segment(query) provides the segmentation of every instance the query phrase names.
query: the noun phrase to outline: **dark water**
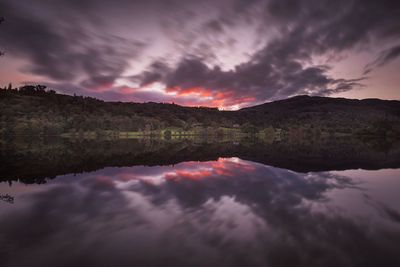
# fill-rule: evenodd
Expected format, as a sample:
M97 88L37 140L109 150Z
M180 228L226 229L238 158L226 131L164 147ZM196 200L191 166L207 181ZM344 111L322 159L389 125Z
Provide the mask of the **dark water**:
M2 143L1 149L0 188L0 266L400 266L400 180L399 147L395 145L378 146L374 143L355 144L331 142L293 144L283 143L272 144L249 142L198 143L191 141L176 142L124 140L116 142L96 142L44 141L38 142Z

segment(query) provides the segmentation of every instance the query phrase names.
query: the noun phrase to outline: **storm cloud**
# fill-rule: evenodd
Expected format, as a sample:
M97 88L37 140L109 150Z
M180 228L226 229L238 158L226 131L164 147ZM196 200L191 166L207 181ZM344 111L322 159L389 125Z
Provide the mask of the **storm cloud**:
M333 95L364 86L364 82L373 70L395 61L399 57L400 29L400 5L398 1L359 0L345 1L256 0L248 1L238 0L204 1L200 4L196 1L161 0L141 1L68 1L64 0L52 1L43 0L32 3L26 0L19 1L3 0L0 4L1 15L7 18L0 32L0 44L10 57L24 60L23 67L17 70L31 75L42 82L46 82L65 92L92 95L108 100L107 95L114 95L113 99L146 101L163 100L192 105L207 105L229 107L236 106L240 107L301 94L318 95ZM360 70L359 75L342 77L333 71L336 64L346 59L349 53L357 53L361 51L367 52L373 60L367 65L357 66ZM147 99L139 95L147 95Z
M163 76L158 72L153 72L153 77L157 77L169 86L183 90L193 87L201 87L218 91L233 91L237 95L248 94L264 101L270 99L282 98L298 94L329 95L334 93L348 90L361 85L361 81L367 77L356 77L352 79L346 79L334 78L328 74L330 67L329 63L322 65L310 65L313 56L327 55L332 59L343 51L355 48L363 49L378 38L388 38L395 39L400 36L400 22L398 18L400 7L399 3L395 1L341 1L333 3L329 1L269 1L265 7L264 19L266 24L272 21L282 34L266 44L264 48L254 54L248 62L238 65L232 71L221 71L219 67L209 68L201 59L185 58L172 70ZM375 65L384 65L399 55L398 46L382 52ZM254 5L262 1L253 1Z

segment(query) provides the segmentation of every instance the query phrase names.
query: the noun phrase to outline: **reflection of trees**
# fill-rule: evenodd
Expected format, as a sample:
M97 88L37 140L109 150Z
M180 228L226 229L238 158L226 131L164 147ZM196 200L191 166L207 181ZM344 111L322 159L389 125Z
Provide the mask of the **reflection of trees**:
M386 143L381 140L364 142L359 140L341 139L294 140L275 143L267 143L257 140L243 140L239 143L231 141L224 142L201 140L176 140L166 141L156 139L103 141L99 140L71 140L54 138L56 139L21 140L17 141L0 143L0 180L14 180L19 179L28 183L36 182L37 183L44 182L46 177L51 178L62 174L88 172L109 166L160 165L168 165L186 161L201 161L214 160L220 157L238 157L269 165L302 172L351 169L357 168L374 169L400 167L400 143Z

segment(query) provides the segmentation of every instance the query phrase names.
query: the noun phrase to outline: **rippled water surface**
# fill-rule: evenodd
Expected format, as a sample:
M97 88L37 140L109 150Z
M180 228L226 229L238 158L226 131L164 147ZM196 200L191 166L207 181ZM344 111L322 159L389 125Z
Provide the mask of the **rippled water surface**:
M1 266L400 266L400 168L389 168L366 170L356 168L349 170L297 171L230 156L201 160L182 160L176 163L166 164L144 164L125 166L109 166L79 173L68 172L38 181L30 183L23 179L4 180L0 185L1 200L0 204L0 256Z

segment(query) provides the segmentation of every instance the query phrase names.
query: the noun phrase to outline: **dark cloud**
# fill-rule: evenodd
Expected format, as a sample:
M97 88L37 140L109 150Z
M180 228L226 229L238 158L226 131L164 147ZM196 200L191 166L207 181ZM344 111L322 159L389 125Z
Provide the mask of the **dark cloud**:
M334 77L330 71L342 53L367 49L376 51L377 47L393 46L381 52L377 60L366 67L366 73L397 58L400 53L398 43L400 36L400 2L392 0L339 0L333 2L329 0L253 0L249 1L237 0L205 1L202 5L195 1L162 0L139 1L120 0L115 2L90 0L74 1L59 0L55 2L46 0L38 1L33 5L27 0L16 1L4 0L0 5L0 9L7 20L7 27L2 27L0 38L1 46L12 55L30 61L23 71L50 78L54 82L75 84L89 90L108 89L112 90L115 80L124 76L134 62L139 63L144 50L154 44L166 49L165 61L146 53L146 59L155 58L154 63L130 79L142 85L159 81L179 92L193 87L206 89L213 97L224 95L227 104L240 104L244 97L261 102L301 94L328 95L353 89L362 85L363 77ZM254 50L249 49L237 65L231 68L224 66L225 56L217 55L221 51L228 53L246 43L254 43ZM323 57L326 63L313 64L315 57ZM256 34L242 35L250 29L255 29ZM148 32L152 38L143 40L143 33ZM168 58L171 53L175 60Z
M58 5L52 5L46 1L41 1L35 6L24 6L22 2L6 1L0 5L2 11L7 18L7 27L4 28L0 37L5 49L15 56L19 56L29 60L30 64L25 68L26 72L44 76L59 82L66 81L72 82L80 80L84 86L99 86L98 82L108 81L112 82L122 74L128 66L128 61L136 58L139 52L145 48L146 43L134 40L128 40L108 32L100 32L98 27L102 26L102 21L98 20L96 25L91 20L96 19L88 13L83 16L77 12L84 12L85 8L90 8L94 3L90 1L58 1ZM65 10L63 14L52 20L48 13L60 8Z
M237 66L233 71L222 71L219 67L210 68L201 60L194 58L186 58L179 63L176 68L166 74L160 75L160 73L148 71L143 74L147 77L152 77L152 82L156 81L165 82L168 87L176 88L178 92L188 89L200 87L209 90L214 94L221 93L232 93L231 100L244 95L254 97L262 101L269 99L276 99L298 94L306 94L325 95L339 92L349 90L356 86L360 86L361 79L335 79L326 74L329 69L327 66L321 66L305 67L300 63L296 61L287 61L271 58L271 60L244 64Z
M400 45L397 45L381 52L379 57L373 62L369 64L365 67L364 73L367 74L377 67L380 67L394 60L398 57L400 56Z
M212 21L208 21L204 26L205 30L215 34L223 33L223 25L217 20L210 20Z
M169 86L178 87L184 89L191 87L203 87L217 91L229 90L235 93L233 98L243 94L249 94L262 101L301 94L327 95L350 90L356 87L362 86L361 82L366 77L356 77L349 79L332 78L329 74L329 65L313 66L309 64L313 57L327 54L331 56L351 49L364 47L374 40L382 37L395 39L400 37L400 33L393 30L400 27L399 13L400 5L398 1L312 1L302 1L294 0L276 1L272 0L267 2L264 18L266 22L271 22L281 33L256 54L247 62L237 66L231 71L222 71L218 68L210 68L200 59L192 55L184 59L169 73L159 78ZM398 47L394 47L390 51L386 51L379 62L386 62L398 56L399 52ZM215 19L208 25L220 26ZM261 4L258 0L251 4ZM268 24L265 31L272 27Z
M147 70L136 76L130 77L134 82L139 82L141 86L144 86L150 84L154 82L162 81L163 80L165 75L169 72L169 66L163 62L161 61L155 61L149 66Z

